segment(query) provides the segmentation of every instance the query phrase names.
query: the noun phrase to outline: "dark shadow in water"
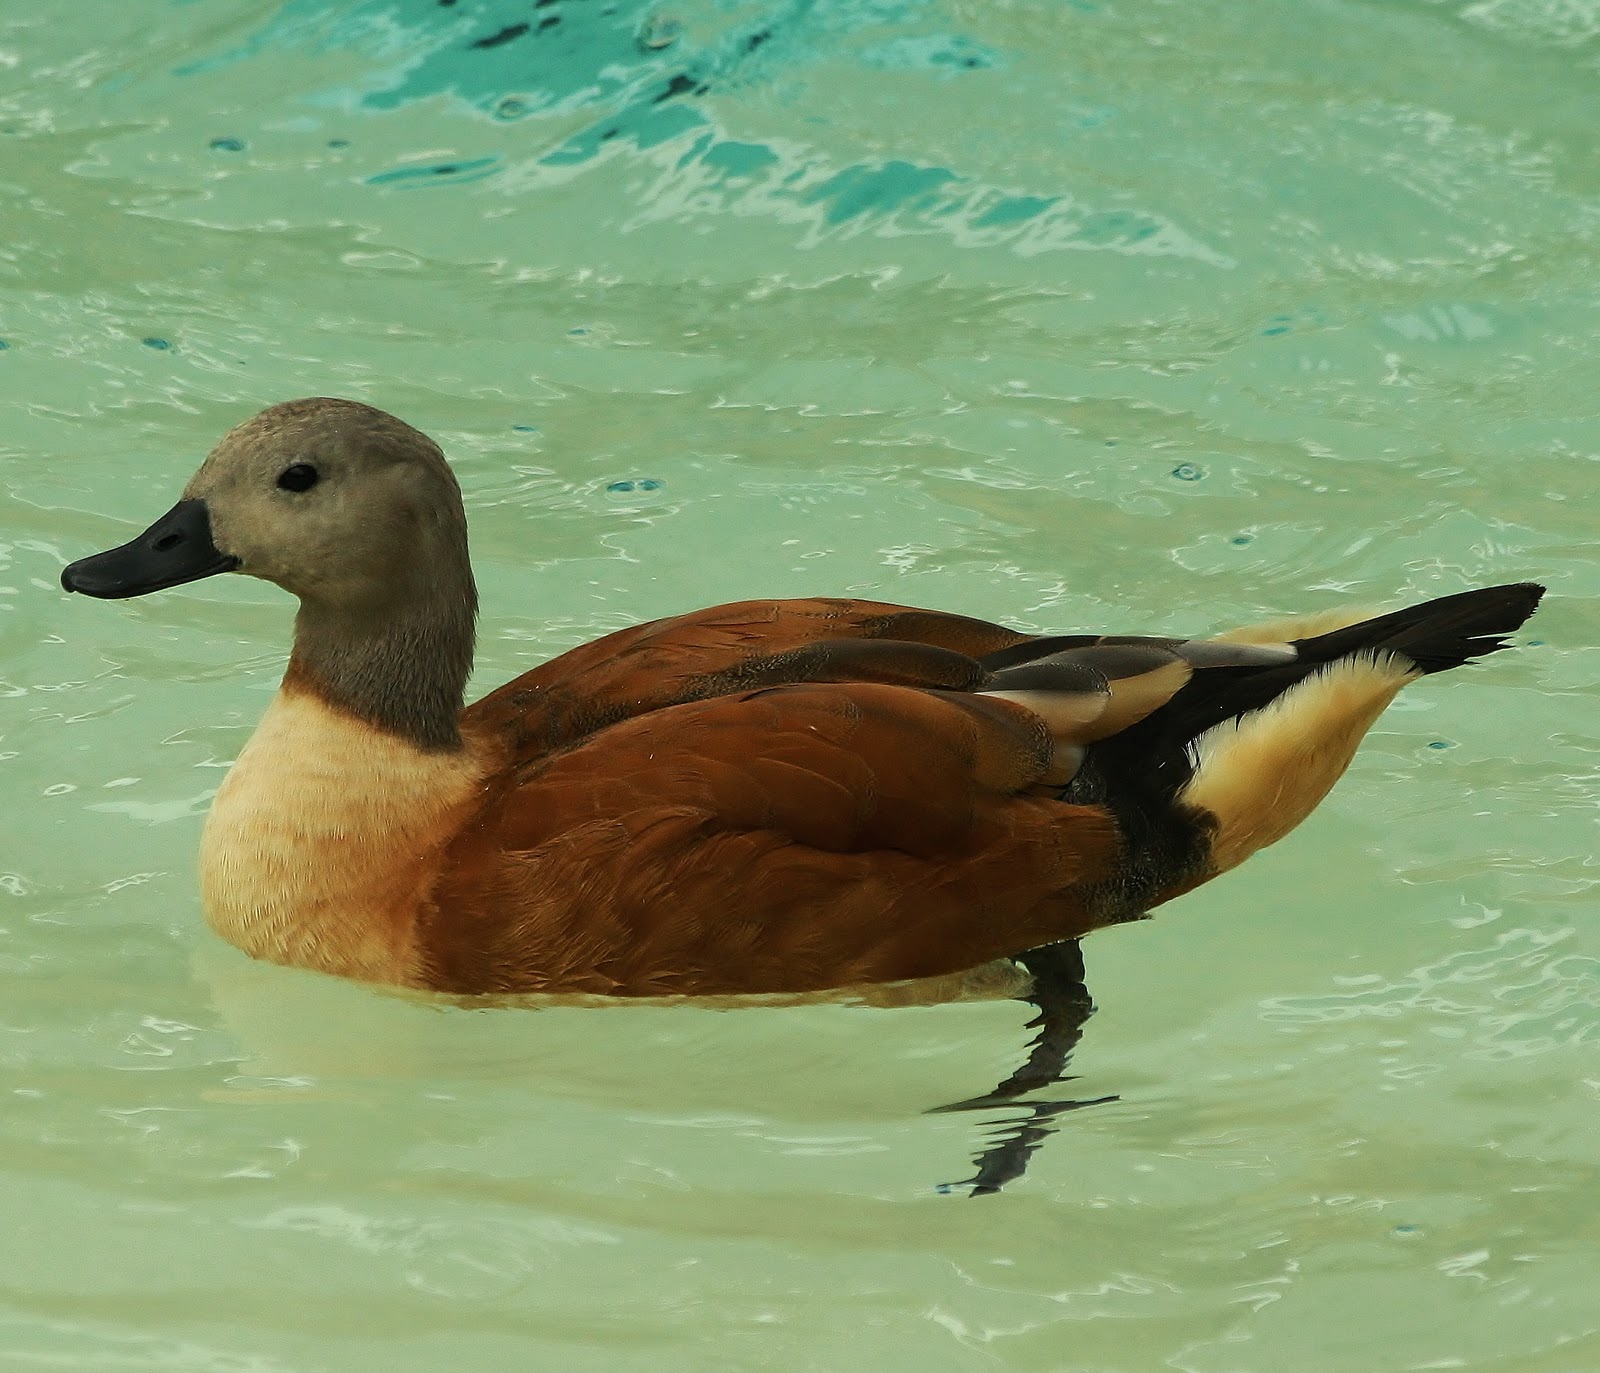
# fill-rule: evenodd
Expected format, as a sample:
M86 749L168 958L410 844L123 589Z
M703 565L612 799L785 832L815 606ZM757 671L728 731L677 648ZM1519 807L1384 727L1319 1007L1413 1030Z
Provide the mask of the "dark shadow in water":
M1087 1099L1022 1102L1017 1100L1029 1092L1071 1079L1064 1072L1082 1036L1084 1025L1095 1009L1084 980L1084 966L1079 942L1075 940L1035 950L1016 958L1033 976L1034 987L1022 998L1040 1011L1026 1028L1039 1028L1025 1063L987 1094L935 1108L930 1113L988 1110L1015 1104L1025 1111L1020 1117L1000 1122L994 1139L975 1156L975 1175L958 1183L941 1184L940 1191L949 1192L968 1187L972 1196L996 1193L1007 1183L1023 1175L1034 1152L1058 1127L1058 1118L1071 1111L1116 1100L1116 1095Z

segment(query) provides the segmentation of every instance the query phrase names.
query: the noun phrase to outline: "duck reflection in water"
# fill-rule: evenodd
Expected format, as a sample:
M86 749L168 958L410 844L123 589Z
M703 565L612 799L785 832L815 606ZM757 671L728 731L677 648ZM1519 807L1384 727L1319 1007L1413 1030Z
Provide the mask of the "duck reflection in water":
M1039 1031L1022 1066L986 1094L934 1108L933 1113L980 1112L1019 1106L1022 1115L994 1123L994 1137L975 1157L976 1173L962 1182L941 1185L940 1191L952 1192L965 1187L974 1196L992 1194L1023 1175L1033 1154L1056 1129L1059 1117L1076 1110L1118 1100L1115 1094L1085 1099L1022 1101L1030 1093L1071 1079L1065 1071L1095 1008L1087 988L1080 942L1072 940L1031 951L1015 959L1031 976L1032 986L1017 998L1035 1006L1039 1014L1026 1025Z

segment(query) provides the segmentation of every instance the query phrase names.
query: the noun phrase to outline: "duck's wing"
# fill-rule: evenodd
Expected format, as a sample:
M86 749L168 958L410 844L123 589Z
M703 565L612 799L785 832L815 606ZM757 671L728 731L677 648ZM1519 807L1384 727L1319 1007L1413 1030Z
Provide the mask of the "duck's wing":
M1157 871L1140 857L1135 881L1115 795L1072 805L1063 795L1091 748L1159 710L1204 666L1275 661L1289 650L1077 635L1039 639L953 616L862 603L815 602L726 607L591 644L485 702L518 736L484 814L447 855L426 957L438 987L466 992L552 990L637 994L803 991L956 972L1136 914L1164 883L1193 879L1202 850L1195 842L1166 842ZM1193 837L1193 819L1169 824Z
M898 681L962 689L980 674L970 661L1030 640L1033 636L968 617L865 600L817 598L736 602L625 629L580 646L514 679L467 709L463 725L503 740L514 758L525 759L546 755L615 722L669 706L771 685L808 681ZM943 650L950 656L941 670L931 656L897 664L918 649ZM850 652L850 643L883 646L883 652Z
M431 979L440 989L472 992L556 990L630 994L802 991L955 972L1104 923L1088 915L1084 893L1115 874L1120 848L1117 826L1103 807L1065 805L1043 781L1055 764L1056 741L1043 718L1012 702L983 695L878 684L801 684L683 704L619 723L514 778L447 856L435 920L423 935Z

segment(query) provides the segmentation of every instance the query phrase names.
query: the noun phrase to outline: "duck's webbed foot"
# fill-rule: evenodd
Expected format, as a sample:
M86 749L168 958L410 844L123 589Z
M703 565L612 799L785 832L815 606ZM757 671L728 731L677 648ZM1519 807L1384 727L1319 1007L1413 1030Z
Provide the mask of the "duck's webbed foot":
M1024 1103L1016 1100L1030 1091L1070 1079L1065 1070L1094 1006L1084 981L1084 967L1079 943L1075 940L1031 950L1016 958L1033 976L1033 987L1022 998L1038 1008L1039 1013L1026 1027L1039 1029L1023 1065L984 1095L933 1108L935 1112L976 1111L1016 1104L1025 1109L1022 1117L1000 1122L995 1139L975 1157L976 1173L962 1182L941 1185L941 1192L967 1187L972 1195L992 1194L1025 1172L1030 1157L1056 1128L1057 1118L1071 1111L1116 1100L1115 1096Z

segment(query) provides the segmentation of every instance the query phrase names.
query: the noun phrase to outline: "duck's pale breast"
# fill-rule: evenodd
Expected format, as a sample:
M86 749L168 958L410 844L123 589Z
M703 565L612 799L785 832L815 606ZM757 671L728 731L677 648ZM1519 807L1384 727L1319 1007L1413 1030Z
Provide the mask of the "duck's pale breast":
M471 749L452 752L425 751L329 705L313 692L287 686L279 692L218 792L201 841L200 880L208 920L220 935L255 957L370 981L402 985L418 985L417 916L435 876L443 847L462 825L482 792L482 768Z

